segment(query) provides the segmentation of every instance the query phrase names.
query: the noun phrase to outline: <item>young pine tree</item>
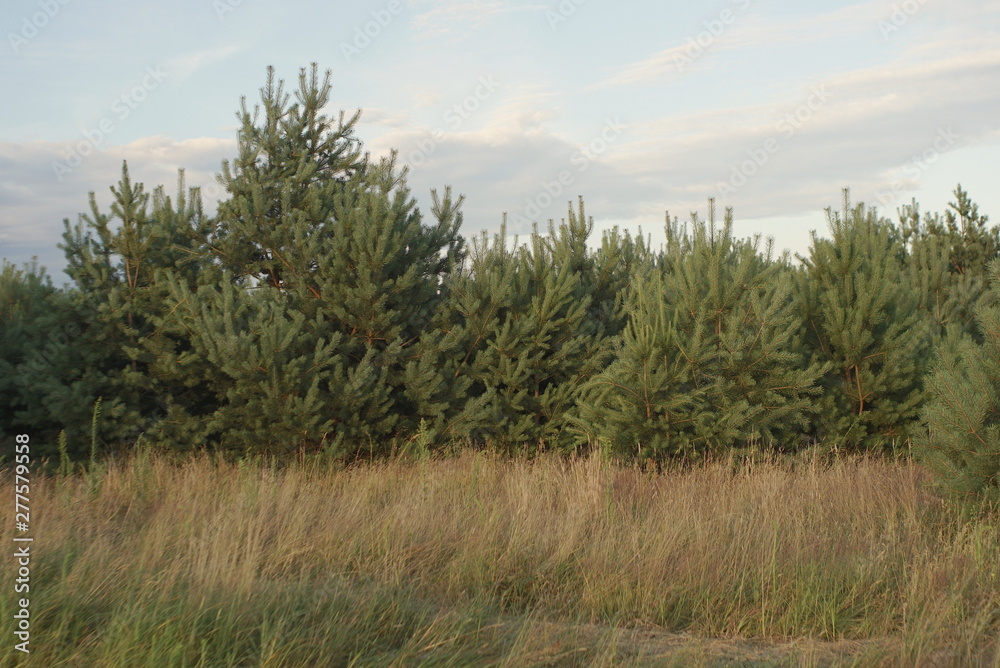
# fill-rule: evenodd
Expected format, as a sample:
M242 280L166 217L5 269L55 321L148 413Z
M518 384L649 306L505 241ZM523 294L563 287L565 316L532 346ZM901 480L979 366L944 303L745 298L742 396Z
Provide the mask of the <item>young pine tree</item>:
M165 272L179 272L190 281L206 266L197 262L202 255L198 238L208 230L197 189L185 193L183 169L180 173L176 207L160 186L153 191L152 206L142 183L134 183L124 162L120 182L110 188L113 198L109 214L99 209L94 193L90 193L90 215L82 215L74 227L66 220L62 246L68 262L67 272L75 283L69 293L79 324L71 345L87 354L88 362L80 368L92 379L92 396L82 405L92 405L98 397L103 397L100 429L103 441L130 444L164 417L163 405L173 390L161 386L154 368L164 346L171 348L185 343L165 338L157 321L167 313Z
M54 444L59 433L66 432L69 455L79 458L84 455L91 408L97 398L108 386L106 375L95 369L103 360L98 350L80 343L85 324L71 295L54 287L44 269L33 262L19 269L5 260L0 269L0 441L5 447L16 433L29 433L32 438L34 456L42 458L56 455Z
M919 309L931 323L934 341L938 344L948 331L979 337L974 315L975 308L987 290L989 262L1000 256L1000 227L987 227L988 218L978 213L978 208L959 185L953 193L956 199L944 216L925 214L922 220L916 200L900 209L900 227L907 250L908 280L917 287L920 297ZM928 356L928 367L934 361Z
M628 324L616 343L613 362L589 385L579 421L589 435L619 455L659 459L672 456L698 457L737 444L761 442L769 446L785 447L810 414L812 386L821 369L805 362L796 342L797 323L791 298L791 276L786 262L758 252L758 241L733 239L731 212L727 212L722 229L716 229L712 201L708 223L693 217L691 232L667 218L667 248L656 264L635 275L627 304Z
M527 246L507 247L505 224L491 244L484 235L474 247L469 267L451 284L452 305L464 336L460 342L463 364L456 374L470 380L466 424L478 426L468 435L512 449L570 448L579 438L568 429L582 383L599 370L605 338L603 322L591 314L591 297L586 286L592 275L591 262L585 243L593 223L584 217L581 207L580 216L571 211L570 220L557 227L551 223L548 237L534 231Z
M811 434L833 447L862 448L887 448L907 440L919 415L923 397L923 360L931 340L927 322L918 311L919 293L906 277L903 246L892 225L861 204L851 207L844 189L844 215L827 211L832 235L830 239L819 238L814 232L810 253L798 275L797 292L806 343L812 359L828 366L829 371L819 381L823 391L818 399L819 409Z
M204 241L221 268L196 287L172 283L173 329L190 333L193 347L162 363L180 381L207 386L214 407L197 421L198 437L234 449L330 448L338 453L389 452L394 438L416 430L423 420L448 420L441 396L445 384L431 360L436 353L432 343L422 344L444 299L446 278L465 253L459 233L461 199L453 200L449 190L433 207L434 222L426 225L393 158L370 164L352 130L358 117L331 119L321 113L330 96L330 73L321 81L314 64L311 73L301 72L294 102L269 70L260 105L251 113L243 103L236 161L224 163L220 179L232 197L221 205L214 228Z
M640 234L633 238L628 231L621 232L617 226L602 235L601 246L588 255L583 275L584 289L591 298L587 316L599 323L605 336L609 339L619 334L625 327L627 320L625 305L632 278L653 261L648 243ZM583 219L584 213L582 197L578 212L569 211L571 225L575 219Z
M968 502L984 502L1000 508L1000 306L996 303L1000 293L1000 260L991 265L991 301L976 307L977 324L982 342L978 343L968 335L939 348L938 361L928 383L929 400L923 414L929 430L917 439L917 452L936 474L939 486L955 498Z
M293 289L317 294L312 275L317 268L335 199L351 179L365 176L368 158L362 156L360 141L352 135L361 111L346 119L342 112L336 122L322 113L331 91L330 72L321 83L315 62L308 75L302 68L294 103L284 91L284 81L275 81L274 68L268 67L266 84L261 90L261 103L251 112L243 98L239 114L238 155L232 162L224 160L219 180L231 197L220 204L214 250L222 265L242 282L248 280L279 289Z

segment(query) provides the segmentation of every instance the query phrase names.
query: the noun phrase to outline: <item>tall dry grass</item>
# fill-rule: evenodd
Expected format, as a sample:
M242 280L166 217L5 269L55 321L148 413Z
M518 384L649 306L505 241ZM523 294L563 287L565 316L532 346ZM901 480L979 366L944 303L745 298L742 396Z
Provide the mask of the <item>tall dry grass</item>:
M33 518L37 533L32 588L33 665L270 665L543 665L696 664L741 652L764 652L762 661L849 665L1000 665L1000 534L995 518L967 519L925 491L925 473L917 465L858 458L793 466L769 461L740 467L719 463L659 474L605 464L597 458L510 460L469 452L451 459L387 462L340 468L305 462L282 468L258 462L227 463L204 455L177 464L163 457L138 457L92 474L37 479L33 486ZM13 605L10 587L0 596L0 615L10 620ZM0 651L5 666L19 658L7 641ZM11 475L5 475L0 494L12 499Z

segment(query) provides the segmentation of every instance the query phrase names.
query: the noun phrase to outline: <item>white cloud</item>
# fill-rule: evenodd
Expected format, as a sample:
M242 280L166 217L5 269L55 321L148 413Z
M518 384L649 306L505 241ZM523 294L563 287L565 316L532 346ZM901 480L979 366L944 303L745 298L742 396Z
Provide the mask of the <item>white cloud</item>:
M426 210L427 189L450 184L467 195L465 235L498 225L502 211L518 212L564 169L573 171L573 180L537 218L565 216L565 203L582 193L596 221L640 222L655 233L662 225L664 209L683 218L692 210L702 210L734 166L776 134L776 122L804 104L810 83L826 85L831 97L789 137L781 136L780 148L731 199L739 220L784 216L784 226L838 202L840 186L851 185L857 199L867 199L932 142L939 128L950 126L961 136L940 174L906 180L907 187L922 187L955 174L990 174L1000 137L998 3L991 1L922 2L898 30L883 38L877 22L890 19L900 0L869 0L830 10L828 5L799 5L789 11L754 0L692 66L698 76L677 77L674 59L704 27L696 17L670 45L662 41L674 10L659 4L647 7L650 30L636 29L636 14L603 4L552 36L539 13L559 3L524 0L408 0L409 31L381 44L390 67L361 62L342 72L336 89L350 111L361 101L371 104L362 116L358 135L375 156L398 147L403 159L439 128L445 137L409 177L413 192ZM135 179L175 189L177 167L186 166L189 185L210 185L222 159L235 154L235 142L200 137L181 142L154 132L204 134L232 118L229 106L241 91L252 101L262 65L272 61L283 68L321 58L323 19L305 27L307 39L260 44L250 61L230 56L250 49L216 45L219 28L213 20L207 32L156 45L172 85L184 79L183 95L157 95L116 139L148 136L94 153L59 184L50 165L64 155L60 142L0 143L0 234L8 234L0 249L55 246L63 219L87 208L86 191L94 189L105 208L125 158ZM10 138L75 138L75 127L95 128L92 116L53 125L74 109L102 109L104 90L117 91L119 72L97 88L103 68L77 74L48 63L46 69L5 73L14 91L40 81L31 97L45 114L13 107L6 127L24 128ZM598 134L603 117L620 113L630 121L628 130L582 172L576 172L571 157ZM503 84L456 125L443 114L472 93L483 70ZM208 99L226 85L225 108L220 96L202 106L209 128L181 123L192 101ZM88 37L94 61L115 63L108 36ZM231 42L250 45L260 33L233 32ZM710 19L729 2L697 10ZM967 147L977 147L976 159L961 165ZM254 30L275 29L270 14ZM248 30L240 23L226 23L225 30ZM103 91L83 105L80 96ZM449 45L473 35L456 50Z
M53 171L52 164L64 158L63 144L53 142L0 143L0 236L0 256L25 259L36 253L48 267L62 267L62 255L56 245L63 231L63 220L68 218L75 225L79 213L88 211L88 192L94 192L101 210L107 211L111 200L109 187L119 181L123 159L127 160L132 181L143 182L148 192L160 184L172 196L177 190L178 168L185 168L186 186L213 186L222 159L235 154L235 141L212 138L196 138L180 141L161 136L153 136L92 153L60 182ZM213 211L222 190L216 186L204 194L206 210Z
M470 36L470 31L487 24L505 14L520 12L543 12L548 6L535 4L511 6L499 0L473 0L472 2L455 0L417 0L410 2L411 6L433 5L433 7L417 14L411 24L416 35L423 38L438 38L444 36L463 38Z
M870 2L841 8L824 14L789 18L784 20L762 19L753 14L753 5L742 11L737 4L724 9L733 13L727 24L718 19L709 19L722 29L713 31L703 24L692 26L691 32L681 43L658 52L650 57L621 67L617 72L595 83L590 89L597 90L609 87L650 83L666 77L688 75L692 70L705 69L709 67L700 56L705 53L760 48L787 48L793 45L834 39L861 32L873 32L878 19L884 11L882 2Z
M993 142L999 133L995 110L1000 107L1000 91L993 83L1000 79L1000 49L992 48L927 62L912 62L902 57L895 66L877 66L844 73L813 85L824 90L828 99L814 109L806 107L811 88L805 86L796 98L749 106L707 110L663 116L636 125L631 136L606 157L621 172L643 181L686 185L681 189L665 185L664 192L702 192L707 196L718 195L718 183L731 180L733 167L753 158L768 140L776 140L778 148L764 164L749 170L755 172L733 198L745 215L758 217L810 210L819 195L828 195L849 181L861 193L876 193L914 157L928 151L942 131L950 131L959 137L950 150ZM796 124L777 125L798 111L804 112ZM906 185L917 188L916 179Z
M891 23L900 3L883 0L872 0L820 14L782 19L757 17L753 12L755 8L751 5L745 13L729 6L736 18L714 36L702 25L694 26L690 35L681 43L658 52L647 58L624 66L591 86L591 90L624 85L646 84L668 77L677 77L695 70L707 71L711 66L697 57L693 64L679 69L678 62L691 54L693 47L695 53L722 52L735 50L789 48L795 45L809 44L836 39L883 41L880 24ZM996 45L996 35L983 31L983 27L991 24L996 27L997 7L983 11L982 3L971 0L959 0L941 6L931 3L922 4L914 13L904 15L905 21L889 34L893 38L910 30L910 24L933 19L935 39L907 44L906 58L910 60L932 61L944 55ZM699 51L697 43L700 37L711 41Z

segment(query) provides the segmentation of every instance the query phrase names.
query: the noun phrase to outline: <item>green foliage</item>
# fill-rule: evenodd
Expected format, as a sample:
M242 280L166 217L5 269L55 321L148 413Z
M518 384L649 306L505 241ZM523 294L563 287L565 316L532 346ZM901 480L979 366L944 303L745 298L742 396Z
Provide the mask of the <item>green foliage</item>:
M228 281L217 287L203 285L196 293L184 292L185 288L179 285L175 298L179 308L174 314L191 334L191 349L176 364L181 367L190 360L198 360L195 369L206 365L210 370L206 382L214 395L214 410L200 415L188 415L182 426L196 421L199 426L195 442L217 443L222 446L252 452L279 452L308 443L319 443L334 427L331 392L340 396L342 387L346 398L370 396L371 392L362 373L347 374L336 352L342 337L338 334L316 339L311 331L321 327L307 323L302 312L288 308L287 297L276 291L268 289L248 292ZM180 417L179 406L173 416Z
M432 191L429 217L420 212L394 155L374 162L353 133L360 115L329 117L330 73L321 78L315 65L302 70L293 96L269 68L258 106L240 105L237 157L223 163L219 179L229 194L214 217L205 215L198 189L187 189L181 169L176 196L133 180L125 163L106 212L91 192L89 211L62 234L72 285L58 290L36 264L20 270L5 262L0 276L0 433L31 431L40 457L59 454L60 467L132 446L145 437L168 449L218 448L239 455L283 456L296 451L323 451L331 457L385 456L404 446L424 454L454 443L489 444L508 451L569 450L597 443L616 456L697 458L731 448L762 445L794 450L811 438L850 448L887 448L905 442L918 426L933 345L958 346L943 357L952 384L988 332L972 320L997 300L984 268L1000 253L1000 228L990 226L960 186L945 216L921 215L916 203L901 209L898 227L860 205L829 214L832 239L815 238L801 268L755 239L734 239L731 211L717 228L712 202L708 219L681 226L667 216L665 249L654 253L646 240L615 229L605 232L597 249L587 246L594 225L580 203L543 235L536 226L524 245L484 233L468 249L461 234L463 197Z
M827 365L829 370L821 379L822 392L817 400L819 411L812 435L832 445L850 448L887 448L908 438L919 415L923 397L922 375L930 341L929 326L918 310L919 293L904 277L904 249L892 225L861 205L850 207L846 189L843 216L827 209L832 238L822 239L814 232L810 254L798 276L797 289L806 341L812 359Z
M321 83L314 63L308 77L302 68L294 102L290 101L282 82L275 82L274 69L269 66L260 104L251 112L243 98L239 114L238 158L223 162L219 180L231 197L220 205L214 250L224 266L241 281L248 277L276 288L316 292L312 274L323 265L321 261L335 198L357 189L367 170L367 159L362 159L360 143L352 134L360 112L345 120L343 112L336 122L321 113L330 96L330 73Z
M97 464L97 455L99 450L98 429L100 422L102 398L99 396L93 406L90 435L90 463L92 467Z
M73 471L73 465L68 452L68 448L65 430L61 430L57 438L59 461L59 475L65 477L71 475Z
M638 236L632 237L627 230L623 232L616 226L602 235L601 246L591 253L587 253L583 278L585 289L591 298L587 316L601 324L605 336L612 337L620 334L627 322L625 303L633 277L639 275L645 267L654 261L654 256L647 242L642 241L641 229ZM580 211L579 218L584 214L582 196L579 203ZM570 221L574 219L574 212L570 209Z
M7 434L29 427L52 430L55 424L45 405L49 397L39 372L49 369L51 363L44 357L64 352L57 342L47 341L46 335L60 318L55 314L68 309L63 295L56 291L45 271L34 262L21 269L4 260L0 277L0 403L0 432Z
M737 444L763 441L770 445L791 439L810 413L812 386L821 369L817 364L807 365L794 339L798 326L790 295L791 285L787 257L775 262L769 246L761 256L758 239L740 241L733 237L731 212L727 212L723 226L717 231L711 202L708 224L693 214L690 231L667 218L667 247L657 265L635 275L628 303L628 324L616 343L613 362L589 386L579 421L591 438L606 444L613 453L658 459L676 455L697 457Z
M475 243L469 265L449 285L462 363L456 374L470 382L464 413L465 435L515 448L571 448L580 441L569 428L582 384L599 371L606 352L606 327L615 327L616 283L621 284L620 270L613 265L622 261L621 241L617 238L605 244L611 254L599 266L585 247L594 222L585 216L582 201L577 212L569 209L569 218L557 227L551 223L548 237L533 231L528 244L508 246L505 223L491 243L485 234ZM596 293L603 301L595 306L592 297Z
M184 396L190 401L199 401L204 394L189 386L166 384L158 366L169 351L189 346L184 336L172 336L161 327L172 306L166 299L170 275L190 285L219 274L207 260L203 240L208 231L208 220L203 212L198 189L185 190L184 173L179 171L177 198L169 198L159 186L149 195L142 184L133 182L125 163L118 186L110 188L113 198L109 213L101 212L94 193L90 194L90 214L81 215L75 227L66 220L62 246L68 262L67 272L75 284L65 295L81 325L74 327L68 346L89 356L83 368L91 375L85 391L75 397L85 407L92 406L99 395L107 398L99 428L102 440L112 445L131 445L140 434L157 428L165 414L164 407L171 397ZM72 434L71 443L81 436L78 429Z
M968 502L985 502L1000 508L1000 308L995 301L988 305L981 305L976 308L977 326L983 343L978 343L969 336L954 337L938 349L938 361L928 383L931 397L923 413L929 430L918 439L918 452L936 473L938 484L950 495ZM993 299L999 298L1000 261L994 261L991 268Z
M978 209L959 184L953 193L956 199L944 216L925 214L922 221L916 200L900 209L900 230L908 252L907 256L908 282L918 287L919 307L932 324L932 333L937 343L950 329L978 338L980 333L975 325L974 310L986 292L988 277L987 264L1000 255L1000 228L987 226L988 218L978 213Z
M71 456L82 458L86 456L91 423L91 408L97 396L110 386L102 365L109 355L100 338L93 336L88 311L75 300L73 293L54 288L44 269L33 263L19 269L5 261L0 272L0 432L7 434L27 432L32 435L33 455L40 459L56 455L55 442L60 431L66 430ZM122 415L123 403L117 399L106 406L106 414L115 417Z
M452 400L442 398L446 380L429 360L444 352L429 333L445 297L445 280L465 254L459 234L461 198L432 193L434 224L426 225L391 157L376 164L360 159L360 143L352 135L356 119L335 121L320 113L330 97L329 73L320 83L314 66L310 77L303 69L295 103L285 94L270 69L260 106L251 115L244 102L237 161L224 164L221 180L231 194L201 241L210 251L214 269L195 285L178 277L165 278L167 314L157 322L157 334L177 343L155 349L155 371L163 383L196 389L198 402L185 401L182 392L168 394L160 436L178 444L211 444L240 451L285 452L289 449L325 449L348 456L363 444L379 444L378 451L389 452L393 438L416 429L424 417L432 423L429 431L444 430Z

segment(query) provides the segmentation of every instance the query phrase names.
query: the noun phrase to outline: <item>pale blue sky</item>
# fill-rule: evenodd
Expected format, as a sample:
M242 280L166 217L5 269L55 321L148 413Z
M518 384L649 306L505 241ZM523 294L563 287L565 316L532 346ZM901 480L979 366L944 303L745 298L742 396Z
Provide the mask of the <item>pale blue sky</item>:
M466 196L464 235L497 230L506 210L511 233L528 233L532 221L564 218L567 201L582 194L598 230L617 225L661 236L665 210L686 220L694 209L705 215L709 196L734 208L737 234L774 236L777 247L805 253L811 228L825 233L824 206L839 207L841 186L894 218L896 207L916 197L924 210L943 210L959 181L994 222L1000 217L1000 1L936 0L795 3L781 0L719 0L697 3L566 0L542 2L414 0L269 4L258 0L179 0L170 4L61 0L7 0L2 11L0 137L0 255L20 264L36 254L60 283L64 260L58 248L64 217L75 221L92 189L106 210L124 158L136 180L174 190L177 168L186 168L189 185L204 185L211 205L222 196L213 180L222 160L235 153L235 115L241 95L255 102L269 64L294 87L299 69L314 61L334 73L331 111L363 109L358 135L374 155L396 149L411 168L409 183L423 212L429 209L431 189L449 185Z

